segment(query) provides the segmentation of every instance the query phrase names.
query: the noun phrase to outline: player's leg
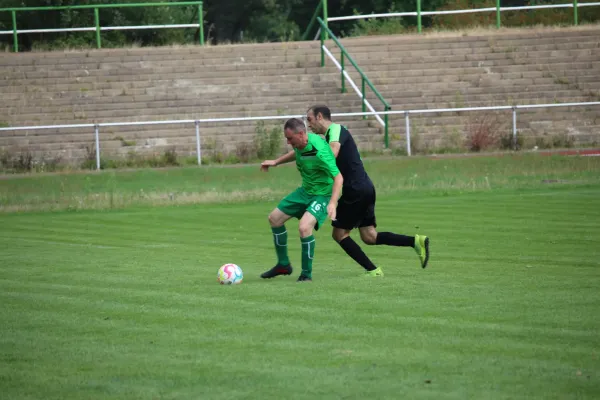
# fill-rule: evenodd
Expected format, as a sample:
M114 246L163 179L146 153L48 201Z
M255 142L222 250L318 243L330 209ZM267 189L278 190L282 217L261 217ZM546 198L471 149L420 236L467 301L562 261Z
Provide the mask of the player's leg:
M373 196L365 213L365 217L359 229L361 238L364 243L370 245L383 245L403 247L413 247L419 257L422 268L426 268L429 258L429 237L422 235L409 236L388 232L377 232L376 228L375 205L376 199L374 191Z
M278 260L278 264L286 266L290 264L287 249L287 230L284 223L293 217L289 216L278 208L275 208L269 215L268 219L272 230L274 243Z
M272 268L260 275L261 277L267 279L282 275L290 275L292 272L292 267L288 256L287 243L288 237L285 222L302 212L304 207L303 203L298 200L300 196L297 191L291 193L283 199L275 209L269 214L268 219L273 235L273 241L277 257L277 264Z
M311 196L306 203L306 210L299 223L299 229L301 245L302 272L297 281L312 281L312 269L316 244L315 238L313 234L314 230L318 230L321 225L327 220L327 205L329 202L329 197L323 196Z
M377 271L378 276L382 276L381 270L378 269L355 241L349 236L352 229L360 224L365 212L365 205L364 196L357 195L350 197L345 193L340 199L336 211L336 220L332 222L333 229L332 234L333 238L348 255L356 262L363 267L368 274L372 274L372 271Z
M313 232L314 228L317 223L317 220L314 215L307 211L300 220L299 227L301 246L302 272L297 281L312 281L312 266L314 257L316 241Z
M359 229L362 241L369 245L383 245L403 247L413 247L419 257L423 269L427 266L429 258L429 238L424 235L407 236L390 232L377 232L374 225L360 227Z
M332 238L335 240L346 253L350 257L365 269L366 274L369 276L383 276L383 273L380 268L376 267L373 263L360 247L350 236L350 230L333 226Z

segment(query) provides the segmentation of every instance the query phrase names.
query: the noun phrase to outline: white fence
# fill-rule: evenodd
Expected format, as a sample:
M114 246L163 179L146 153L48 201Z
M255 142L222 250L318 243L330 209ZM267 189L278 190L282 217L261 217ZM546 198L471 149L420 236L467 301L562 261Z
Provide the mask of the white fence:
M93 129L95 137L96 159L96 167L100 170L100 127L157 125L172 124L191 124L195 125L197 162L201 166L201 145L200 124L205 123L219 123L243 121L276 120L286 120L290 118L304 118L306 115L280 115L278 116L252 117L236 118L215 118L184 120L174 120L127 122L113 122L94 124L82 124L12 127L0 128L0 134L4 131L39 130L52 129L85 128ZM333 113L333 117L363 116L404 115L406 131L406 144L407 154L411 156L410 141L410 116L420 114L488 111L501 110L512 110L512 131L514 144L516 141L518 132L517 123L517 110L543 108L593 106L600 106L600 102L563 103L553 104L537 104L506 106L472 107L460 108L432 109L403 110L387 111L340 113Z

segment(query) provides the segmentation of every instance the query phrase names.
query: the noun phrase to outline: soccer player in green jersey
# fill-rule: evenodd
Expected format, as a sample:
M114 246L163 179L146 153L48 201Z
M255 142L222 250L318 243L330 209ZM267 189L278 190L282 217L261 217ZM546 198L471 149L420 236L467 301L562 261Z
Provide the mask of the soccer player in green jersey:
M302 271L297 281L312 281L312 267L315 249L315 239L313 235L313 229L318 230L328 217L335 221L336 215L337 201L340 196L343 180L330 147L324 139L315 134L307 133L304 122L296 118L287 120L284 126L284 134L288 142L294 150L274 160L266 160L261 163L261 169L266 172L272 167L295 160L302 179L302 186L282 199L278 205L269 215L268 219L272 230L275 248L278 260L275 266L260 276L266 279L282 275L289 275L293 272L287 249L287 231L284 223L293 217L299 218L299 230L302 250Z

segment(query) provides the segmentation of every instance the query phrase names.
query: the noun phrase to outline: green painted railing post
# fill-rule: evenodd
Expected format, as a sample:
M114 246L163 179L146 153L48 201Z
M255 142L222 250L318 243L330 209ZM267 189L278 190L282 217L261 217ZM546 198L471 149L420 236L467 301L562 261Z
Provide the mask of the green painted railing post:
M100 34L101 30L100 29L99 10L100 9L96 8L94 10L95 23L96 27L96 36L97 48L101 48L101 38Z
M365 93L365 77L363 76L361 76L361 80L362 86L361 90L362 102L362 112L364 113L366 112ZM368 117L364 116L363 115L363 119L365 119Z
M344 54L342 51L341 56L341 93L345 93L346 91L345 84L344 69L345 71L344 60Z
M573 0L574 19L574 25L578 25L578 2L577 0Z
M384 129L384 140L385 148L387 149L389 148L389 144L388 125L388 114L385 114L384 117L385 128ZM392 108L391 107L385 106L383 110L388 111Z
M14 47L14 51L17 52L18 52L18 37L17 32L16 15L16 11L13 10L12 13L13 34Z
M328 7L327 0L323 0L322 2L323 6L323 22L324 22L326 27L328 28ZM326 31L325 33L325 40L329 39L328 38L328 35Z
M499 29L501 25L501 21L500 6L500 0L496 0L496 27Z
M422 25L421 6L421 0L417 0L417 17L418 29L418 33L421 33L422 31Z
M203 20L203 3L202 3L198 5L199 25L199 40L201 45L204 45L204 39Z

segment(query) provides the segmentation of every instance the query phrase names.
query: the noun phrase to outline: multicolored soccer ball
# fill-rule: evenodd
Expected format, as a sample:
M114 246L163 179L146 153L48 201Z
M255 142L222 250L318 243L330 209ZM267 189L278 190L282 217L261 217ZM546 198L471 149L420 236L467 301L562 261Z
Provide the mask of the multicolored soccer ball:
M243 280L243 273L240 267L236 264L228 263L220 267L218 273L218 282L223 285L240 284Z

